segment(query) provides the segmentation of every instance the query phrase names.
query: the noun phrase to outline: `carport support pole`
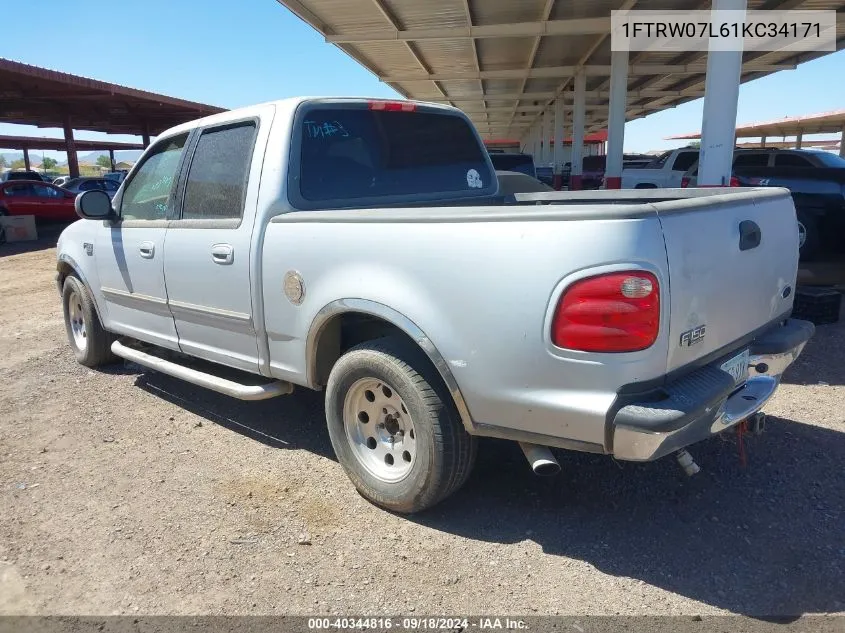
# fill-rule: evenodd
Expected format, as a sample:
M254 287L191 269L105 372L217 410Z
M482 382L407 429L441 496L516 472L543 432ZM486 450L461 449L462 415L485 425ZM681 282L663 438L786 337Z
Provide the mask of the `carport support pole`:
M68 115L64 115L63 120L65 146L66 148L69 176L73 178L79 177L79 168L73 133L73 128L71 127L70 118Z
M705 92L702 120L702 128L698 184L724 186L729 183L735 143L736 115L742 65L742 39L738 38L734 47L740 50L712 50L715 39L711 40L711 48L708 52L706 69ZM712 11L745 11L747 7L747 0L712 0Z
M574 103L573 128L571 154L570 190L582 190L583 161L583 149L585 126L586 75L583 68L576 73L574 80Z
M150 143L150 137L148 125L145 120L142 124L142 140L144 148L148 147Z
M115 158L113 149L110 149L109 152L110 164L111 170L113 173L116 169Z
M802 132L799 132L796 137L796 148L800 150L802 146L803 134Z
M623 153L628 77L628 50L620 50L611 52L611 69L609 103L608 133L605 181L607 189L620 189L623 164Z
M839 156L845 158L845 126L843 126L840 137L840 143Z
M767 138L766 136L762 136L761 139L761 147L765 147Z
M542 125L543 158L542 159L544 167L550 167L552 160L551 140L552 134L552 126L550 110L548 108L543 112Z
M27 148L23 148L23 153L25 168L28 172L29 171L31 170L31 166L29 154L29 150Z
M554 130L553 150L554 156L553 186L555 190L560 190L562 186L563 150L564 116L564 101L562 95L558 95L555 101Z

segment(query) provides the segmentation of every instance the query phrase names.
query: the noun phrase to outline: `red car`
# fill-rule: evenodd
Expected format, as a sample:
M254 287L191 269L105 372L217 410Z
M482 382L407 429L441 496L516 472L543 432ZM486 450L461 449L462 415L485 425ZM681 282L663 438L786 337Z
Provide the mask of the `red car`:
M23 215L32 215L37 220L60 221L70 221L78 219L74 207L75 194L54 185L42 182L18 180L0 183L0 215L18 216Z

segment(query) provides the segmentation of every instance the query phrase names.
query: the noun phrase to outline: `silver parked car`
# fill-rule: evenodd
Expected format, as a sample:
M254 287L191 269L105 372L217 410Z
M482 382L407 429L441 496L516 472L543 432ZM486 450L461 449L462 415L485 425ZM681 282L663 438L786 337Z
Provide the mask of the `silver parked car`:
M112 199L119 188L119 183L111 179L95 177L81 178L73 178L68 180L60 186L65 189L77 194L85 191L94 190L100 190L105 191L108 195Z

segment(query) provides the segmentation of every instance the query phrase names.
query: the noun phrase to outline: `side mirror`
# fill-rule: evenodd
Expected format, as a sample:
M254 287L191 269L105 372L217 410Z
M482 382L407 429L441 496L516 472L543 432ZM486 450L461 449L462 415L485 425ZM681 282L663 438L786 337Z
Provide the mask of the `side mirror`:
M101 190L88 190L76 196L74 204L76 213L83 219L102 220L109 220L115 218L116 215L112 207L112 202L106 192Z

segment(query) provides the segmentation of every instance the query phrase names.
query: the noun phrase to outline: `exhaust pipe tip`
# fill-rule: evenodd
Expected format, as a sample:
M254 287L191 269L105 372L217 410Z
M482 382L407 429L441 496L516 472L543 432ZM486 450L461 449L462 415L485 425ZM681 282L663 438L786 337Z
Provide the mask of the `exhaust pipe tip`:
M535 475L547 477L556 475L561 471L561 467L551 452L547 447L535 444L519 442L519 445L527 459L531 468Z
M531 465L535 475L542 476L553 476L558 474L561 470L560 464L555 461L550 461L540 460Z

